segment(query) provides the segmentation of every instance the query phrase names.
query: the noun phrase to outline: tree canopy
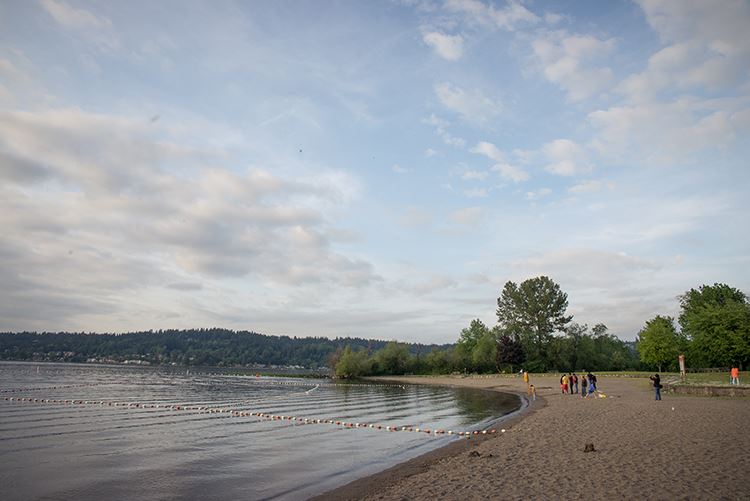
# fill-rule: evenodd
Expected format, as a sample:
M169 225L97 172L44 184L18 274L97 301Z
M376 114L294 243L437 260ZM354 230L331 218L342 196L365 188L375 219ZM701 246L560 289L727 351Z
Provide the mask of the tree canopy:
M502 329L518 333L528 356L539 361L543 369L547 369L550 365L550 358L548 350L554 332L563 331L568 323L572 320L572 316L565 315L568 304L567 295L560 289L559 285L546 276L541 276L525 280L519 285L511 281L506 283L497 302L498 307L496 311L499 325Z
M680 349L680 337L677 332L674 325L674 319L670 317L657 316L648 321L638 335L637 347L641 360L645 363L651 366L656 366L660 373L665 365L675 365Z
M707 367L726 367L737 364L747 368L750 358L750 307L747 296L739 290L724 284L717 284L712 286L704 285L697 289L691 289L679 297L681 309L679 320L682 331L691 341L689 353L689 357L693 363Z

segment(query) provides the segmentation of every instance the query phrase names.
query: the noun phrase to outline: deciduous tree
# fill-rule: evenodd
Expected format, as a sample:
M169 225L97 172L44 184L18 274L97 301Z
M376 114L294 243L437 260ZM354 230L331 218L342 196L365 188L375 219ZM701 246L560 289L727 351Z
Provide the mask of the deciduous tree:
M674 323L674 319L670 317L657 316L646 322L645 327L638 333L637 347L641 360L646 364L658 367L660 373L663 367L667 364L675 363L679 354L682 341L675 328Z

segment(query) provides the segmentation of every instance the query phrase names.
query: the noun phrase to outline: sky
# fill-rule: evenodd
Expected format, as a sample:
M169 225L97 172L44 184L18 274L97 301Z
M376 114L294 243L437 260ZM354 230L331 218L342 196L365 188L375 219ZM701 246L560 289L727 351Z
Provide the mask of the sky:
M220 327L291 336L361 337L427 343L453 343L475 317L494 326L497 298L506 282L547 275L568 295L568 312L581 324L603 323L621 339L632 340L650 317L679 314L678 295L703 284L726 283L750 294L750 239L748 235L750 172L750 3L745 0L527 1L446 0L362 1L145 1L1 0L0 5L0 332L25 330L119 332L150 329Z

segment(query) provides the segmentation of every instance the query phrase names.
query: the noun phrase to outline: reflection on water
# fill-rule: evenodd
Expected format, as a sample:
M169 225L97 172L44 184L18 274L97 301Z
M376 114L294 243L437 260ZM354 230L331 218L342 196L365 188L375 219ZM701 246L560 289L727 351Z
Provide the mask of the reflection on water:
M19 363L0 363L0 481L4 487L3 499L170 499L174 498L303 499L400 462L444 444L456 437L433 438L421 433L391 433L370 429L348 429L331 425L304 425L299 422L165 409L168 405L196 406L260 412L314 419L331 419L392 425L465 430L517 409L520 402L517 396L464 389L403 385L338 384L324 380L238 376L227 371L163 368ZM5 401L8 396L95 401L96 405L67 405ZM146 404L160 407L108 406L113 402Z

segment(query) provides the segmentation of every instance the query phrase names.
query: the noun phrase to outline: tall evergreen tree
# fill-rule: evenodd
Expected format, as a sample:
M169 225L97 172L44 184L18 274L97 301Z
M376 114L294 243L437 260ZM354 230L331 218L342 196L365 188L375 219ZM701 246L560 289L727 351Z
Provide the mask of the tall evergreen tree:
M509 280L505 285L500 296L497 300L498 307L496 312L501 329L519 332L528 358L540 365L542 369L547 369L550 363L548 352L548 348L554 332L563 331L568 323L573 319L565 314L568 305L567 296L554 281L544 275L526 280L519 285Z

